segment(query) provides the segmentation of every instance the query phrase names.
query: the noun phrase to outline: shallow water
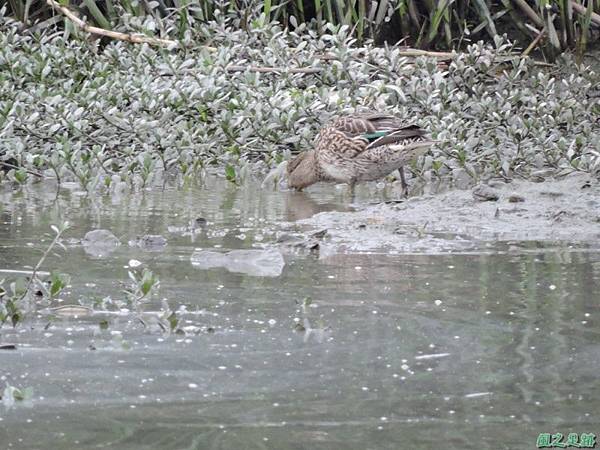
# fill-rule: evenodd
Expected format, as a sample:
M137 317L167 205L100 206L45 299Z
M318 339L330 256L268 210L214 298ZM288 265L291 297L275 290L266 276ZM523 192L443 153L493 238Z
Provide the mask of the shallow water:
M66 249L51 253L42 270L56 269L71 274L71 287L51 307L82 304L95 309L75 316L42 308L39 315L14 329L6 326L0 331L0 343L15 343L18 350L0 350L0 383L34 390L33 400L0 409L0 441L4 448L235 449L430 449L535 448L538 433L600 433L600 341L600 252L592 246L555 242L510 243L490 242L479 252L436 254L342 253L305 251L280 242L301 229L293 223L321 211L350 209L347 192L325 185L301 194L266 191L251 183L240 188L211 177L204 186L185 190L170 188L90 199L73 189L57 192L45 185L0 194L0 270L26 270L33 267L52 238L49 225L66 218L72 226L65 236ZM257 276L220 267L205 269L191 263L194 250L223 251L271 247L283 252L285 263L281 275ZM129 259L140 260L160 277L160 291L144 308L142 319L122 305ZM110 229L123 243L104 258L88 254L80 242L87 231L98 228ZM166 334L148 312L160 312L163 298L176 311L186 334ZM167 237L167 247L144 249L127 243L147 234ZM362 189L356 202L362 204L382 199L375 190ZM98 326L106 318L108 330Z

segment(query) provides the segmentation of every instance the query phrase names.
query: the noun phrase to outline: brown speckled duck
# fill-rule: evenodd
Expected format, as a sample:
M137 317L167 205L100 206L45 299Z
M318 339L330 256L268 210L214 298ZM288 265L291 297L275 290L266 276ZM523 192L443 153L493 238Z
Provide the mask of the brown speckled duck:
M398 118L387 114L374 113L340 117L321 129L316 141L315 148L301 153L287 165L288 186L299 190L321 181L325 182L348 183L352 191L357 182L377 180L389 174L395 170L399 170L403 189L406 193L407 187L402 167L413 159L425 153L433 143L419 126L402 123Z

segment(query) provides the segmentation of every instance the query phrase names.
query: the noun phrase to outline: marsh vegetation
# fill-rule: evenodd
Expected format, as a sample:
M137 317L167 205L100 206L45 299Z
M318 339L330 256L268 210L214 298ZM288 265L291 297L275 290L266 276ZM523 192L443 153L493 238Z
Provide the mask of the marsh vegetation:
M2 179L20 185L38 178L53 178L58 182L73 181L89 192L104 191L122 182L139 187L149 185L156 176L173 175L185 183L209 167L218 168L234 183L249 175L264 174L265 169L297 152L309 148L319 127L336 115L355 110L382 110L408 120L416 120L439 142L429 156L418 161L411 169L415 177L448 177L459 168L475 181L483 176L522 177L541 169L550 169L559 174L574 171L598 172L598 72L576 63L568 53L550 67L538 66L534 60L514 55L514 45L497 36L492 44L472 43L463 52L445 57L408 57L402 47L357 43L348 26L329 26L320 34L300 24L293 32L276 24L255 22L240 30L232 17L219 15L217 19L189 30L186 50L172 51L159 47L75 39L62 33L23 34L17 23L4 16L1 25L0 62L5 69L0 77L0 107Z
M598 1L338 1L84 1L80 4L43 1L0 0L0 379L1 383L0 441L17 448L35 448L43 441L57 448L86 448L111 442L123 448L191 448L201 442L209 448L345 448L393 448L416 442L431 449L450 436L453 448L478 449L493 436L512 448L535 443L536 434L560 423L582 433L594 430L575 427L597 423L597 335L598 247L600 152L600 78L594 44L600 23ZM338 114L376 110L422 126L437 143L406 170L419 198L399 203L392 178L361 186L352 200L339 186L313 186L307 194L280 190L276 183L261 183L271 168L312 146L320 127ZM454 192L483 184L487 190Z

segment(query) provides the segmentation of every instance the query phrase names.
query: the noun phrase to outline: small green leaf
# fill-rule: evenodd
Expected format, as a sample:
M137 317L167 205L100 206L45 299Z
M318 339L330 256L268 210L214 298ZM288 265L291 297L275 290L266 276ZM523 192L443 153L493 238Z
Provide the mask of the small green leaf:
M69 284L70 280L70 276L64 273L52 272L50 278L50 293L51 297L55 297L59 293Z
M15 396L15 399L20 400L28 400L32 398L34 392L33 387L26 387L26 388L18 390L20 395L20 399Z
M236 181L236 173L235 169L232 165L228 164L225 168L225 171L226 179L231 182L235 183Z
M14 175L15 180L20 184L24 184L27 180L27 176L28 176L27 172L23 169L17 169L19 170L15 170Z
M145 268L142 274L142 279L139 285L139 289L142 295L145 296L149 294L153 288L157 286L159 282L158 278L149 269Z
M178 323L178 319L174 311L173 313L171 313L167 319L169 323L171 331L175 330L177 327Z
M17 327L15 326L22 320L22 316L20 312L16 312L11 315L11 322L13 327Z
M142 283L141 288L142 293L144 296L147 295L150 291L153 285L151 281L147 280L146 282Z

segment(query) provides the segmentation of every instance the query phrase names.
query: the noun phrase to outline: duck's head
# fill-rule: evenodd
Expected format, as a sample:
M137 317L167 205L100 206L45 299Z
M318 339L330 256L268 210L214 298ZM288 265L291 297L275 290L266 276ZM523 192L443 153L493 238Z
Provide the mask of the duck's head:
M317 163L314 150L309 150L301 153L295 158L289 162L287 166L288 182L288 187L300 190L319 181L317 170Z

